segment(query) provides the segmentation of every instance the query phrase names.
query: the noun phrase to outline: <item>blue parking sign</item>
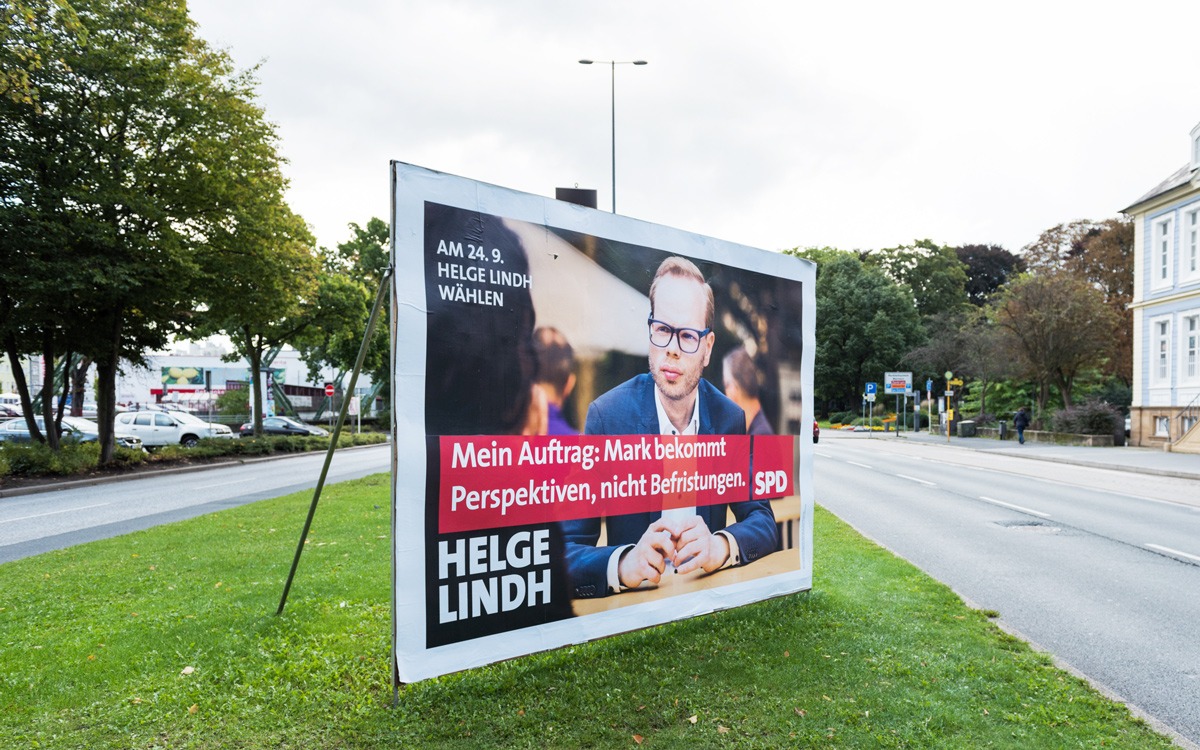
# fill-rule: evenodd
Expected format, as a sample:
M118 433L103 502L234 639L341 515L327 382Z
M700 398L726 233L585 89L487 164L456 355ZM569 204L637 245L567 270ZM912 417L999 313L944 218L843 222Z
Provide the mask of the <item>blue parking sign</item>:
M930 393L932 393L933 387L932 389L933 383L932 379L927 379L926 383L926 387L925 390Z
M877 393L877 384L874 382L867 382L866 385L866 394L873 395Z

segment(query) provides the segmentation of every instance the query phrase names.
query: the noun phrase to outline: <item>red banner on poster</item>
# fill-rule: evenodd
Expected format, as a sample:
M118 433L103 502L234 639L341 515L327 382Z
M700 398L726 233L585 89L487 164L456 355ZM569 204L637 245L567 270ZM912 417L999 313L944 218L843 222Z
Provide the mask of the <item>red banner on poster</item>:
M751 472L751 438L747 436L668 436L650 435L582 436L443 436L439 438L440 452L439 533L449 533L744 501L784 496L793 490L792 436L763 438L764 456L755 456Z

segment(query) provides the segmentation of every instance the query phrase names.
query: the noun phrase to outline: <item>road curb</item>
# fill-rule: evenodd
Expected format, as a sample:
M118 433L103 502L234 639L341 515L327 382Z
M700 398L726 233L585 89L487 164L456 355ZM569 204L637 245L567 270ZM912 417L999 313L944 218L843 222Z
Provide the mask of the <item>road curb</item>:
M322 454L322 451L308 451L297 453L284 453L265 456L230 460L189 466L167 467L122 473L77 480L67 480L32 486L8 489L0 488L0 499L121 482L155 476L183 474L218 468L242 465ZM384 443L339 448L334 452L352 451L389 445L389 441Z
M1200 472L1190 472L1139 466L1127 463L1116 463L1085 460L1061 456L1041 455L1011 448L980 448L958 443L944 444L940 442L935 444L925 440L915 440L897 435L912 445L928 445L935 448L942 447L950 447L982 453L986 453L1063 464L1149 475L1192 480L1200 480Z

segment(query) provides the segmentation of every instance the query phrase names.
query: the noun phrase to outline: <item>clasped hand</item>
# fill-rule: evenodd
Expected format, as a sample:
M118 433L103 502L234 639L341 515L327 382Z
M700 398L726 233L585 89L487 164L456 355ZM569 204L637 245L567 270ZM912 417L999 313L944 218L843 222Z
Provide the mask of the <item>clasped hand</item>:
M699 515L679 520L660 519L651 524L636 544L622 555L618 565L618 573L622 587L635 588L645 580L658 585L669 561L674 566L677 573L684 574L702 569L706 572L712 572L724 566L730 555L728 540L722 534L713 534Z

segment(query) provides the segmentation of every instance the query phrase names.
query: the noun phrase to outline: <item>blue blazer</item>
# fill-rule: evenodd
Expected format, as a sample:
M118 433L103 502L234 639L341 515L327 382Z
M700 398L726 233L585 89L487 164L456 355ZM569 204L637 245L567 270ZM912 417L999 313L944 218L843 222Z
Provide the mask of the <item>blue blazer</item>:
M604 597L610 594L607 582L608 561L616 547L636 543L649 526L662 515L659 511L608 517L605 521L608 546L596 547L602 525L600 517L562 522L569 581L574 598ZM600 396L589 406L584 433L596 435L660 434L657 410L654 400L656 387L649 373L643 373ZM711 531L726 530L737 541L742 565L776 551L778 538L773 513L768 501L745 501L698 507L697 512ZM698 387L700 393L699 434L746 434L745 416L741 408L702 378ZM732 508L736 522L726 528L727 507Z

